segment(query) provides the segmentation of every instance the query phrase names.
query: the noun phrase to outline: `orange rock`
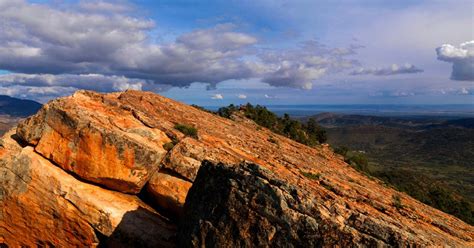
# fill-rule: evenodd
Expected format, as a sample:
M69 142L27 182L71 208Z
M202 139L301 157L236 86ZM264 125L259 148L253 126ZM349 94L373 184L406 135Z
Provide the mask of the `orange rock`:
M146 187L149 196L154 202L158 206L162 209L176 216L181 217L183 213L183 208L187 193L192 185L192 183L188 181L179 178L160 171L154 174L148 183Z
M153 184L157 186L156 202L164 209L176 207L178 212L183 198L189 190L180 179L193 183L203 160L234 165L246 160L273 174L271 183L276 185L275 190L287 190L291 197L285 199L297 202L311 218L317 219L319 229L326 240L334 240L340 235L350 233L349 237L367 237L379 239L382 243L395 236L400 240L412 240L415 235L419 241L416 245L428 244L465 247L473 246L474 228L458 219L419 202L404 194L383 185L380 181L368 178L352 168L325 146L309 147L275 134L244 118L227 119L149 92L129 91L121 93L101 94L85 91L80 91L72 96L49 102L39 113L20 124L17 130L17 135L34 147L36 151L62 168L75 174L81 178L122 192L137 193L162 165L178 178L169 178L158 174ZM177 124L186 124L198 129L198 139L187 137L173 127ZM171 141L170 136L178 142L168 153L161 146ZM399 208L392 202L395 195L399 196L404 208ZM350 245L357 239L343 241ZM0 154L9 153L4 150L0 149ZM113 202L103 202L105 207ZM261 182L265 183L268 179L262 178ZM163 199L176 199L169 202ZM269 136L274 141L269 143Z
M139 240L150 245L172 246L176 228L164 218L140 201L137 197L111 191L79 181L36 153L31 147L22 148L17 144L12 140L7 135L3 139L3 144L8 143L9 151L0 158L0 178L2 183L0 187L0 240L11 247L29 246L82 247L96 247L99 242L96 231L109 238L109 242L126 242L121 239Z
M97 93L83 92L78 92L72 96L53 101L44 106L37 115L29 118L19 125L17 132L20 137L29 143L36 146L35 150L54 162L67 171L72 172L85 180L100 184L112 189L127 193L138 193L147 181L153 172L159 169L161 161L166 153L162 146L171 140L164 133L159 130L147 127L134 117L132 113L117 106L106 104L107 99Z

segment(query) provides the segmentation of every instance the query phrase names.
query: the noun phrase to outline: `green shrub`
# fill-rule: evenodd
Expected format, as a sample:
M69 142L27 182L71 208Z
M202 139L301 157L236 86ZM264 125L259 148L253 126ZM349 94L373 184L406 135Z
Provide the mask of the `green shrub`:
M169 151L176 145L172 142L168 142L168 143L163 144L163 148L167 151Z
M305 172L301 171L302 175L310 179L315 180L319 180L321 178L321 174L320 173L314 174L309 172Z
M267 141L272 142L270 143L278 144L278 142L273 136L269 136L271 137L268 137Z
M311 146L326 142L327 138L326 135L326 131L322 129L322 127L318 125L314 119L310 118L306 124L304 124L299 121L290 118L289 114L284 114L284 117L279 117L275 114L267 109L266 107L259 105L254 106L248 103L246 105L236 106L232 104L227 107L220 108L216 113L220 116L227 118L230 118L235 111L240 111L248 118L252 120L257 124L263 127L267 128L275 133L285 136L300 143Z
M399 209L403 208L403 204L401 203L401 199L400 195L396 194L397 195L392 195L392 204L395 208Z
M344 154L344 161L353 167L357 170L363 172L367 175L370 175L370 171L368 167L368 159L366 155L364 153L352 151L351 152L342 150L338 151Z
M336 147L334 150L334 152L343 156L346 157L349 150L348 147L344 146L338 146L340 147Z
M181 132L187 136L193 137L193 138L197 139L198 137L198 130L194 127L183 124L177 124L173 127L177 130Z
M440 181L418 172L404 169L393 169L389 170L372 173L377 177L386 182L387 184L395 186L397 190L402 191L419 200L424 203L434 207L442 211L455 216L472 225L474 224L474 208L473 204L461 196L452 188L444 182Z
M191 106L195 108L209 113L213 113L213 112L209 110L204 108L205 107L198 106L200 105L191 104Z

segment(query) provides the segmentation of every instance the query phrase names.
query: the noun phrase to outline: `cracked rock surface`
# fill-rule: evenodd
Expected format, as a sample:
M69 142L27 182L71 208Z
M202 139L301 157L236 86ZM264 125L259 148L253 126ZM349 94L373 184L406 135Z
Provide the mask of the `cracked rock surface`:
M78 91L74 95L54 100L45 105L37 114L27 119L0 139L0 246L6 243L9 247L30 246L82 247L106 246L111 247L173 247L178 240L182 246L253 246L258 245L275 247L362 246L437 246L474 247L474 228L458 219L421 203L354 170L327 146L309 147L273 133L240 116L227 119L149 92L131 91L103 94L87 91ZM197 137L191 137L174 128L178 123L198 129ZM400 198L401 206L393 203L393 195Z
M94 247L98 245L100 240L97 234L110 237L109 243L121 243L126 244L127 240L139 238L145 247L169 247L174 245L175 225L141 201L138 197L109 190L78 180L37 153L29 146L23 148L11 139L12 133L10 130L3 138L4 145L0 149L0 178L2 183L0 187L0 241L6 242L10 247L30 246L83 247Z

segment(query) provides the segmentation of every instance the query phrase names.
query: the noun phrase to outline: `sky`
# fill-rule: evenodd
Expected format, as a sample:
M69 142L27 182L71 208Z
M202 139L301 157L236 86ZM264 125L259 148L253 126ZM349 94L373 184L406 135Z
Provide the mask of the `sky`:
M474 1L456 0L423 1L341 0L286 1L280 0L164 1L138 0L122 1L0 0L0 94L45 102L56 97L68 95L79 89L109 92L131 89L151 91L191 104L214 106L249 102L268 105L313 104L474 104Z

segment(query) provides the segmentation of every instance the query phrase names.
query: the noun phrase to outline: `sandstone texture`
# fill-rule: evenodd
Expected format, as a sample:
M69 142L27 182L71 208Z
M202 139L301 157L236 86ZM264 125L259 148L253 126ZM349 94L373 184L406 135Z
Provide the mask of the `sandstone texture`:
M0 240L4 240L10 247L30 246L83 247L94 247L98 245L100 240L97 234L110 238L108 242L123 243L128 240L140 239L146 247L163 246L170 246L174 245L175 225L142 202L138 197L104 189L78 180L35 152L32 147L21 147L11 137L16 137L9 131L4 137L2 146L0 150L0 178L2 183L0 187Z
M161 171L154 174L150 180L147 185L147 190L148 196L154 206L161 209L169 214L176 216L182 217L183 213L183 208L187 194L193 183L179 178L166 173L166 172Z
M112 247L166 247L176 245L177 240L184 246L276 246L324 247L341 246L439 246L474 247L474 228L458 219L421 203L375 180L362 175L347 164L327 146L308 147L273 133L240 116L227 119L149 92L133 91L105 94L79 90L74 95L54 100L45 105L37 114L21 122L16 129L6 133L0 141L0 243L11 247L26 246L87 247L101 245ZM195 127L198 131L197 137L188 136L174 127L178 124ZM400 199L400 204L394 203L394 198Z
M73 173L86 180L126 193L138 193L151 176L159 167L166 152L161 146L171 140L161 131L144 126L131 112L123 109L114 101L114 95L105 96L90 92L81 92L72 96L52 101L39 111L39 113L23 122L18 126L17 133L22 139L34 146L36 151L65 170Z

